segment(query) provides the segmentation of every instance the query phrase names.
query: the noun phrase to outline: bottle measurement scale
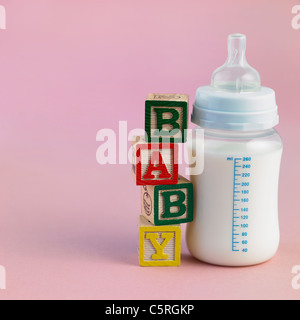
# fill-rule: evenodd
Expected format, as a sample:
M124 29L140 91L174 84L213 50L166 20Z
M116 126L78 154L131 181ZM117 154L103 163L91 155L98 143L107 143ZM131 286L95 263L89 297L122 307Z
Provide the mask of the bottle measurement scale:
M232 251L239 252L248 253L248 240L249 216L250 190L251 162L251 157L240 157L238 158L228 157L227 160L232 161L234 166L233 197L232 227Z

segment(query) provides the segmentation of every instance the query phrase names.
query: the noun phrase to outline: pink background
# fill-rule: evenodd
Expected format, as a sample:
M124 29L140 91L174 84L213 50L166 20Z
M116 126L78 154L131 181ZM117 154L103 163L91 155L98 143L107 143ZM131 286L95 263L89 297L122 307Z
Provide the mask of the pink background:
M300 1L273 0L231 1L167 0L136 1L86 0L1 0L7 11L7 30L0 30L0 210L0 262L7 270L7 290L0 290L0 299L262 299L299 299L300 291L292 288L292 267L300 264L299 146L300 136L299 118L300 30L293 30L291 8ZM200 263L189 256L183 237L182 265L178 268L139 268L137 252L137 221L140 209L139 189L132 180L129 165L100 166L96 161L96 133L103 128L118 129L118 120L128 120L128 130L144 127L144 100L149 92L173 92L190 94L192 103L197 86L208 84L213 70L226 60L226 35L234 32L246 33L248 40L247 58L250 64L260 71L263 85L276 89L281 121L277 128L283 138L285 147L280 182L280 203L281 243L279 252L273 260L259 266L243 268L223 268Z

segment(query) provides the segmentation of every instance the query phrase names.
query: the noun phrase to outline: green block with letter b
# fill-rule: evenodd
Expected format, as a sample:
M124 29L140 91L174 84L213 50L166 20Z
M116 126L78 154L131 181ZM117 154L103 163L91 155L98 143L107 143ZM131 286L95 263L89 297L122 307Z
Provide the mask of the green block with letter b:
M145 186L142 187L142 214L148 221L157 226L162 225L168 225L185 223L193 221L193 184L188 180L181 176L179 176L178 183L174 185L167 185Z
M165 141L173 143L182 143L186 142L186 132L188 125L188 104L189 98L187 95L179 94L149 94L145 104L145 129L147 136L147 142L163 142Z

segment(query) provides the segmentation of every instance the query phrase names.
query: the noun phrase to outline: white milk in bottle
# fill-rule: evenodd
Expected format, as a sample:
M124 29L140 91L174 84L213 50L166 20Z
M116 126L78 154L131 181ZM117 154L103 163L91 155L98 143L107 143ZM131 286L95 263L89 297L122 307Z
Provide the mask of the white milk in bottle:
M202 261L214 264L228 266L244 266L257 264L268 260L274 256L278 248L279 242L278 201L278 188L280 165L282 153L282 142L280 137L273 127L278 124L278 114L274 90L260 86L260 77L257 71L248 64L245 57L246 43L246 36L239 34L229 35L228 44L229 55L225 64L214 72L211 85L198 88L191 121L200 126L196 130L204 130L204 170L200 175L190 175L194 186L194 221L187 226L186 238L189 251L193 256ZM203 142L196 138L188 143L190 149Z

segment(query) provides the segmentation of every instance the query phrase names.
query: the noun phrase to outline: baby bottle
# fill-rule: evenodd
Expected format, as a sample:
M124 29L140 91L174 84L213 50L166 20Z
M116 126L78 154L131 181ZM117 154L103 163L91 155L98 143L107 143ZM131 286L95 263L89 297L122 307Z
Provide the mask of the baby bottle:
M187 226L186 235L187 245L190 252L195 258L208 263L226 266L245 266L257 264L267 261L275 255L279 244L278 201L278 187L280 166L283 146L279 134L273 129L279 121L274 90L266 87L262 87L259 73L248 64L245 57L246 43L246 37L241 34L231 34L228 39L228 58L225 64L213 73L211 85L198 88L192 114L192 122L199 126L194 130L204 130L204 168L202 174L190 176L194 186L194 221ZM194 137L188 146L194 150L195 146L203 142Z

